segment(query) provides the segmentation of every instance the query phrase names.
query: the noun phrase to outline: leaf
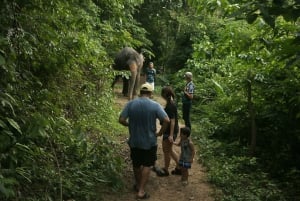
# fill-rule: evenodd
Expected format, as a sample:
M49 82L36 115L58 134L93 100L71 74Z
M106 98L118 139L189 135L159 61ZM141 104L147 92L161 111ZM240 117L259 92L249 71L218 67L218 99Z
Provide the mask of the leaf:
M214 84L216 87L216 91L219 92L223 94L224 92L224 91L221 85L213 79L211 79Z
M263 20L271 27L274 29L275 27L275 18L273 17L269 14L269 10L263 6L261 5L260 4L259 9L260 9Z
M297 113L296 115L296 119L300 119L300 113Z
M275 18L274 18L269 15L263 15L263 18L266 23L271 27L274 29L275 27Z
M22 134L20 127L17 122L16 123L13 119L9 118L6 118L10 125L14 128L21 134Z
M12 112L15 116L14 110L12 104L8 101L4 99L1 101L1 103L4 108L7 104L9 106L12 111Z
M3 193L7 198L9 196L9 192L8 189L6 189L4 185L1 183L0 184L0 192Z
M257 19L258 15L256 14L251 14L247 15L247 21L250 25L251 24Z
M21 168L16 168L16 172L24 178L29 182L31 183L31 178L30 180L31 174L30 176L30 171L25 171L27 170L23 167L19 167Z
M9 187L11 188L4 186L7 184L9 186L16 184L17 184L17 181L13 178L1 178L0 183L0 192L6 196L4 197L8 197L7 198L11 196L14 196L15 194L13 190L13 188Z
M0 53L0 65L4 65L6 63L4 58Z
M0 127L3 128L7 128L7 126L4 121L0 120Z

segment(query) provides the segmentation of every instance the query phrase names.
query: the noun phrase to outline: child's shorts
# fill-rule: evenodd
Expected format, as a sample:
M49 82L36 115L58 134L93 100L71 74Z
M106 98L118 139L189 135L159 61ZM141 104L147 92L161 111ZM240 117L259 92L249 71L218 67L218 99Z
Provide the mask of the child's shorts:
M189 162L185 162L181 160L179 162L179 166L185 168L190 169L191 167L191 163Z

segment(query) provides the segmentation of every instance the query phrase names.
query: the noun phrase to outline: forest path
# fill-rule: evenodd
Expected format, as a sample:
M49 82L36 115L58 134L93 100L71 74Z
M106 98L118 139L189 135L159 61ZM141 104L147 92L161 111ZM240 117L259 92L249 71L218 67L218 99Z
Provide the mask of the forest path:
M196 157L192 166L189 173L189 183L187 186L183 186L181 182L181 176L175 175L170 175L166 177L158 177L155 172L151 171L150 177L148 182L146 186L146 191L150 194L150 198L145 200L154 201L214 201L213 194L213 189L206 179L206 175L205 170L199 163L197 159L197 146L195 143L196 153ZM122 151L121 153L127 165L126 166L123 173L123 178L125 185L125 190L118 194L114 192L105 192L104 201L129 201L136 200L136 192L133 191L133 187L134 181L132 168L130 158L130 153L129 148L126 142L128 134L121 137L119 143ZM157 155L158 159L156 165L163 168L164 163L163 159L162 142L162 137L158 137L158 148ZM116 99L115 103L122 108L128 102L127 98L122 96L120 90L115 89ZM154 95L153 99L163 105L165 104L164 100L160 96ZM171 160L169 171L173 170L175 167L175 162ZM180 147L174 146L176 152L180 154ZM158 122L158 130L160 126Z

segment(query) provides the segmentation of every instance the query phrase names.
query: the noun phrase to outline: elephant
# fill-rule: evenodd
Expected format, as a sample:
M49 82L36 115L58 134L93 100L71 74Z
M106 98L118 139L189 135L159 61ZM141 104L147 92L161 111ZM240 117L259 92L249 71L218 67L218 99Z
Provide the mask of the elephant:
M138 53L137 51L130 47L125 47L118 52L114 60L113 70L129 70L130 72L130 76L128 84L128 87L126 84L126 78L123 77L123 89L122 93L125 95L128 95L129 100L132 100L135 94L136 95L137 94L137 90L139 86L140 80L140 75L143 65L144 61L144 57L142 53ZM113 86L118 78L119 77L116 77L112 86ZM126 85L127 87L129 89L126 89Z

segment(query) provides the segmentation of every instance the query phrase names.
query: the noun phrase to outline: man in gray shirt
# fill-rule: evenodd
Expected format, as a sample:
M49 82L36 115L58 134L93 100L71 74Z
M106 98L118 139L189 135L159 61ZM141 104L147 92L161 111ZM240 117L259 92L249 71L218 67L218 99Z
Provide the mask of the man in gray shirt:
M161 135L167 127L170 121L167 115L164 110L160 104L150 99L153 89L151 85L146 83L141 86L140 93L140 97L137 98L127 103L120 115L119 119L119 123L125 126L129 126L129 138L128 142L130 149L131 154L130 155L132 162L136 185L135 183L134 187L137 192L137 198L146 198L150 197L148 193L146 193L144 189L149 177L151 170L151 166L154 166L155 162L157 158L156 154L157 148L157 136ZM156 132L156 118L163 122L161 129L157 134Z

